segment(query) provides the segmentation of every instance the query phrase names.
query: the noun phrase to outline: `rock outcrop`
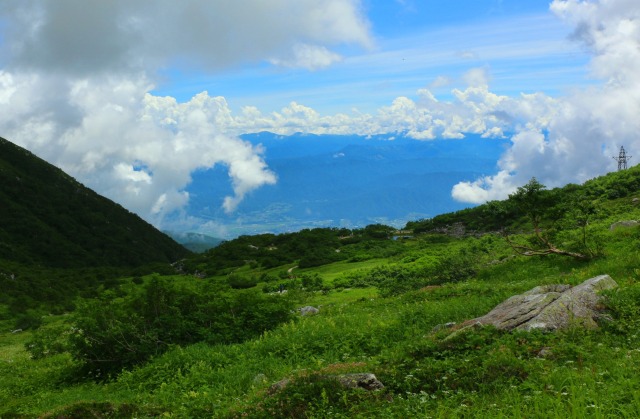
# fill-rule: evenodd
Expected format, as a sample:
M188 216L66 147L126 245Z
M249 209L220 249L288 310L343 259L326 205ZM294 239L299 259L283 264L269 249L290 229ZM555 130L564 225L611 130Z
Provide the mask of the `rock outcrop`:
M464 322L456 329L460 329L481 325L492 325L499 329L506 330L520 329L525 330L539 329L548 331L564 329L577 325L587 328L597 328L597 320L602 317L599 292L618 287L617 283L609 275L602 275L590 279L574 287L567 285L553 285L539 286L520 295L513 296L497 306L484 316Z

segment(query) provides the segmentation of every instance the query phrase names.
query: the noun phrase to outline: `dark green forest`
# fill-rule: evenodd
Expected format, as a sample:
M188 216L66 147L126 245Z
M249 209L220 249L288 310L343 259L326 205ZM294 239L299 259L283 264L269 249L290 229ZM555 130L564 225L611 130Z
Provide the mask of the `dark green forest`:
M107 266L114 267L126 266L133 267L152 262L172 262L190 253L136 215L85 187L67 174L24 149L0 138L0 245L0 259L13 261L30 265L64 268Z

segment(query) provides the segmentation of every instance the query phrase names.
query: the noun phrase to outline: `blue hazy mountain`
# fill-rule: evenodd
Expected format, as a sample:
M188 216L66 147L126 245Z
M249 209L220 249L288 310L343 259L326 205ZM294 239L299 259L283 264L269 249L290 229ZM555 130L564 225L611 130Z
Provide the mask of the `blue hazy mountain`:
M178 232L164 231L169 237L189 250L196 253L201 253L207 250L215 247L222 243L224 240L219 238L213 237L203 234L191 232Z
M264 132L242 136L244 140L256 145L261 144L266 150L264 156L269 168L277 174L278 184L263 187L248 195L233 214L225 214L221 207L223 197L232 194L226 167L220 166L193 174L193 181L187 189L191 196L188 214L231 226L231 234L292 231L307 227L326 226L360 227L379 222L399 226L410 220L415 220L461 209L470 206L453 201L450 194L452 187L460 181L474 180L483 175L493 174L497 171L496 162L505 149L508 140L486 139L471 135L462 140L418 141L400 136L393 139L388 136L371 137L299 134L284 136Z

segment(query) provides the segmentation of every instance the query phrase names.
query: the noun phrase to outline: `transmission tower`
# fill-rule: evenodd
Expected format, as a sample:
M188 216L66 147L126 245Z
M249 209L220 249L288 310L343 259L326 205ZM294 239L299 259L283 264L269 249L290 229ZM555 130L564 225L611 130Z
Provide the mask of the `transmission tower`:
M613 157L618 163L618 169L619 171L628 169L627 168L627 161L633 156L627 156L623 146L622 145L618 157Z

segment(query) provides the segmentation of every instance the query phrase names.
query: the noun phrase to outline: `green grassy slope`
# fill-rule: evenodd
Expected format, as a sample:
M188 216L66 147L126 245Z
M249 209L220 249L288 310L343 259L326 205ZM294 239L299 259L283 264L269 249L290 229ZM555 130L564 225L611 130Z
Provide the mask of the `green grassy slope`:
M543 195L546 202L546 213L552 218L561 218L562 215L575 209L576 204L587 202L607 207L607 202L620 198L635 196L640 189L640 165L636 165L627 170L615 172L589 180L582 185L570 184L563 187L544 191ZM522 227L522 215L518 210L513 199L508 199L504 201L492 201L486 204L456 212L439 215L431 219L409 222L405 228L418 232L435 231L445 229L457 223L464 225L468 231L488 232L506 229L517 229ZM629 199L627 207L631 204Z
M276 236L244 237L185 262L186 275L125 278L96 300L86 300L86 307L102 302L100 322L109 314L108 327L95 328L86 308L68 316L47 316L40 330L0 334L0 417L207 417L236 418L310 417L314 418L469 417L585 418L640 417L640 226L609 229L613 222L640 219L637 168L592 180L586 187L615 184L625 193L587 193L583 186L547 192L556 202L548 207L554 244L568 248L580 247L586 230L596 256L583 260L557 255L520 257L499 234L454 237L438 234L421 234L406 240L392 240L362 231L306 231L288 241ZM603 305L612 319L593 332L578 328L556 333L501 332L489 327L450 337L447 331L433 332L435 326L449 322L460 322L483 314L508 297L543 284L561 283L574 285L599 274L609 274L621 287L605 296ZM242 321L245 328L273 318L256 308L255 314L228 303L250 297L266 307L283 304L319 306L319 314L308 317L294 315L258 336L224 343L220 337L194 343L171 343L172 336L183 340L197 333L230 333L217 320ZM154 356L122 371L114 371L108 380L95 368L88 369L72 338L92 336L116 337L110 347L92 346L96 350L144 350L144 344L153 342ZM351 372L372 372L385 384L384 390L342 389L323 376ZM584 231L573 213L551 210L575 201L573 193L586 197L596 207ZM529 241L527 220L515 212L504 221L525 233L513 235L514 240ZM139 342L134 334L127 334L132 324L145 324L154 331ZM327 263L301 267L299 262L314 255ZM271 391L271 385L284 379L291 380L282 392ZM151 285L158 281L168 284L161 294ZM313 249L314 237L320 237L317 253ZM281 284L287 293L278 293Z

